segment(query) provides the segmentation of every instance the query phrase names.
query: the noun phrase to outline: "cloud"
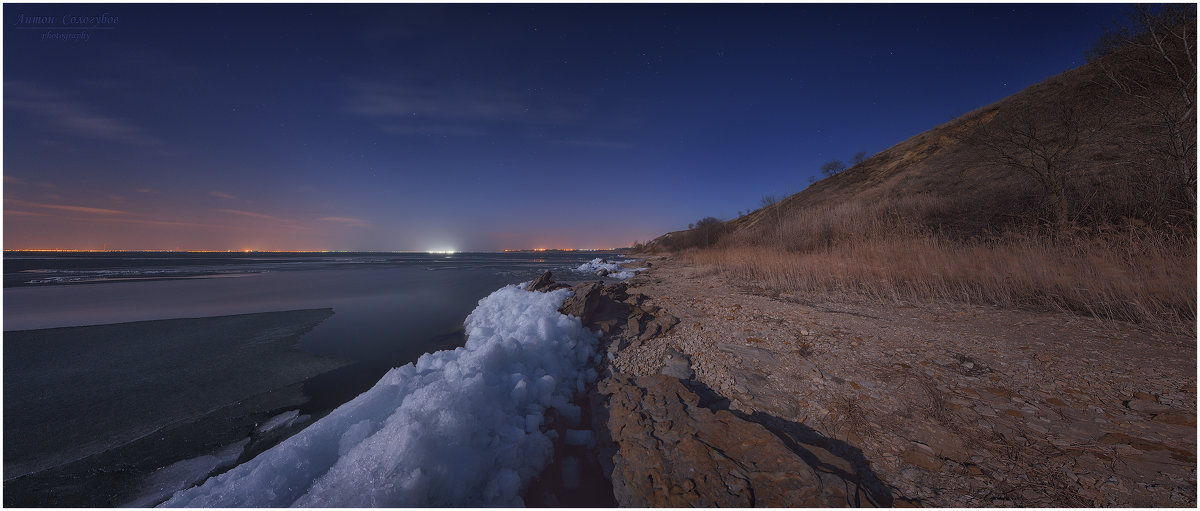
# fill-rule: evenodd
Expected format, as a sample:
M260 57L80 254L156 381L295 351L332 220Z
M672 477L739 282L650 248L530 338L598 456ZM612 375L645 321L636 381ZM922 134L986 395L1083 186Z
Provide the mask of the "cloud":
M595 138L587 138L583 139L551 140L550 143L583 148L602 149L629 149L637 146L633 143L621 142Z
M371 117L396 117L405 116L426 119L461 121L507 121L529 116L528 106L519 96L498 91L473 91L432 88L425 89L382 83L359 83L352 86L352 91L345 109L354 114Z
M147 225L183 226L194 227L212 227L212 226L204 224L189 222L163 221L159 220L150 220L126 218L117 218L108 217L104 218L95 218L95 220L110 222L116 222Z
M7 209L3 211L4 215L9 216L51 216L44 213L40 213L27 211L15 210L7 210Z
M406 135L435 135L468 136L484 135L488 132L481 129L462 126L430 125L411 124L382 124L377 127L383 131L388 133Z
M211 195L219 198L226 199L235 199L237 198L233 195L214 190L210 192Z
M57 187L53 183L47 182L31 182L15 176L6 176L4 178L4 183L10 185L33 185L42 188L52 189Z
M266 214L249 211L230 209L215 209L214 211L227 214L269 221L276 223L268 228L274 230L286 230L300 232L305 232L313 230L310 226L300 224L296 222ZM231 228L245 227L262 229L262 225L256 227L242 226L235 226Z
M253 212L229 209L216 209L215 211L223 213L255 218L282 222L283 220L274 216Z
M39 203L14 199L6 199L6 202L21 206L64 211L97 215L124 215L128 212L110 209L71 205Z
M26 112L40 119L49 126L57 131L93 139L119 142L135 145L156 145L160 143L157 139L146 134L144 130L126 119L108 116L98 113L85 103L66 94L54 91L42 86L20 81L5 83L5 107L12 107Z
M374 120L381 130L391 133L406 135L478 135L486 133L485 125L510 124L560 125L578 123L583 117L584 98L560 93L551 97L525 89L509 89L493 84L483 87L420 86L381 81L355 80L350 82L348 95L344 103L343 111Z
M362 219L351 217L322 217L317 219L317 221L339 223L347 226L358 227L369 225L367 221Z

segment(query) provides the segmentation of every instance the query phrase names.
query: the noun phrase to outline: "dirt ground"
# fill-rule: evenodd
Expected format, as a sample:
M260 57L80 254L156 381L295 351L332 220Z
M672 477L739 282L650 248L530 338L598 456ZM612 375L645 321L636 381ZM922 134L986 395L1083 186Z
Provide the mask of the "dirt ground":
M630 293L641 293L681 322L665 335L620 350L611 361L613 369L634 376L658 373L673 350L689 356L696 380L728 400L730 410L805 427L857 449L897 502L929 506L1196 506L1196 337L1070 315L1007 310L969 305L927 305L833 302L821 297L771 293L674 260L651 257L653 268L629 280Z

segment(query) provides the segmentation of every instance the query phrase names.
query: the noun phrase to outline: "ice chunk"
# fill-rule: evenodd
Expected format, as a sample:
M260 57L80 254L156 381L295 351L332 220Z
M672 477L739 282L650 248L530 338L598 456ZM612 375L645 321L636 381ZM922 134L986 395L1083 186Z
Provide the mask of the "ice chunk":
M526 416L526 431L530 433L537 432L540 428L542 421L542 416L538 414L531 414Z
M580 407L566 402L561 402L555 407L559 412L560 417L569 425L573 425L578 424L581 419L582 411Z
M294 424L297 420L299 415L299 410L293 410L276 415L269 419L257 428L255 432L264 433Z
M567 445L582 446L591 446L594 439L594 435L592 431L588 430L582 430L568 429L565 433L564 441Z
M201 482L214 471L231 466L235 463L251 439L247 438L241 441L226 447L214 453L180 461L162 468L148 475L143 481L139 495L129 502L123 507L149 507L164 501L175 492Z
M556 312L571 292L566 289L545 293L525 291L517 286L507 286L484 298L466 320L467 343L463 348L426 354L415 363L390 370L375 386L270 450L200 486L176 493L164 506L243 507L308 506L329 507L521 506L520 491L551 461L553 448L551 434L531 425L530 415L540 417L549 405L565 417L577 418L580 409L569 402L576 385L560 385L586 374L586 363L595 352L596 334L584 328L579 319Z

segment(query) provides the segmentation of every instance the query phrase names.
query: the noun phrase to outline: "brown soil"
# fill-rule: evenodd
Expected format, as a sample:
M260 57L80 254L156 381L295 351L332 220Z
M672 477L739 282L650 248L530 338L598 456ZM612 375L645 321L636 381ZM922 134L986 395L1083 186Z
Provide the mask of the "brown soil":
M1196 506L1196 339L1188 335L1157 332L1126 323L1104 322L1072 315L1016 311L977 306L830 302L826 297L770 293L705 272L676 260L653 257L653 269L629 280L630 292L648 295L646 307L658 306L681 321L667 333L616 351L609 367L618 374L638 376L660 373L672 349L690 357L695 382L712 390L732 412L771 428L772 423L801 425L824 437L860 450L873 475L886 486L894 502L936 506Z

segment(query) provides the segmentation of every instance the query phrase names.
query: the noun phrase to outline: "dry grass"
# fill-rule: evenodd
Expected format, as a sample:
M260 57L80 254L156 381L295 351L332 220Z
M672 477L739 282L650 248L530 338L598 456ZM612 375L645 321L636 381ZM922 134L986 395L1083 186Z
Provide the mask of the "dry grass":
M957 240L939 233L929 222L954 206L943 201L920 197L869 206L856 204L817 208L772 221L756 230L735 232L716 248L687 252L691 261L777 291L832 294L849 292L874 299L985 304L1011 308L1074 312L1098 317L1194 330L1196 315L1196 257L1194 233L1162 232L1131 224L1054 237L1015 232Z

